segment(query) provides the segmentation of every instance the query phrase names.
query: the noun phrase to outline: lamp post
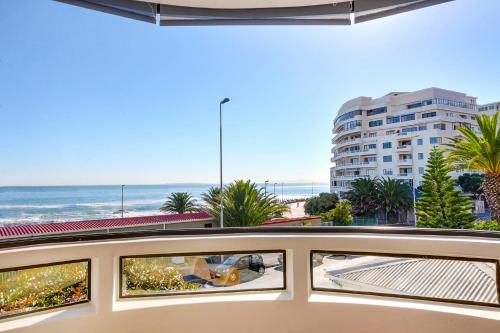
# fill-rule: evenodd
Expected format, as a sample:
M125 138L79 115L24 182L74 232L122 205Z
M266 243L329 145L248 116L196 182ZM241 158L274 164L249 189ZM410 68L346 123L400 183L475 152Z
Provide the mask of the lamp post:
M125 185L121 185L121 216L123 219L124 215L124 189Z
M222 153L222 105L230 101L230 99L226 97L221 102L220 100L219 109L219 114L220 136L220 197L221 195L220 202L220 227L223 228L223 178L223 174Z
M273 186L273 194L276 195L276 187L277 183L274 183Z
M269 180L266 180L265 183L265 195L267 195L267 185L269 182Z

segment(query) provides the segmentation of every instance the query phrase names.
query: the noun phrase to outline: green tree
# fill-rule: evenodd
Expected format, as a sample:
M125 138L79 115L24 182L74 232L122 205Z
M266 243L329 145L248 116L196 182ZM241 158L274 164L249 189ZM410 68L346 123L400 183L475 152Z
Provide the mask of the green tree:
M181 214L183 213L197 211L198 208L194 199L189 193L185 192L175 192L170 194L167 198L166 202L164 204L160 209L160 211L165 212L169 212Z
M307 199L304 205L304 210L306 214L311 215L319 215L327 212L335 207L339 200L338 196L334 193L323 192L319 194L319 196L312 197Z
M401 180L388 178L382 178L377 180L376 185L376 196L379 208L384 211L385 221L386 225L389 221L390 215L396 215L398 224L401 220L401 213L406 213L413 205L413 199L412 192L409 186Z
M457 138L450 138L451 143L447 144L447 160L457 169L475 170L485 173L485 177L483 186L485 195L491 210L492 219L500 222L500 129L498 126L498 122L499 112L492 116L485 115L475 116L481 133L479 136L473 129L465 127L458 128L463 137Z
M471 213L472 205L469 197L460 196L460 191L455 189L455 181L449 174L450 168L439 150L435 147L431 152L428 160L426 170L423 176L422 190L416 204L419 227L446 228L468 228L472 227L475 220L475 216Z
M357 216L372 216L376 213L378 206L376 194L376 179L366 178L358 178L351 183L352 189L345 194L345 198L351 202L352 206L353 214Z
M484 174L471 173L466 173L458 177L457 182L461 188L463 192L472 194L474 199L477 199L483 192L483 187L482 189L484 178Z
M224 226L229 227L257 226L272 218L280 215L288 210L287 206L280 203L276 196L272 194L265 194L263 190L250 181L238 180L224 187L223 199L224 207ZM220 203L218 199L220 198L220 193L212 188L208 192L203 194L202 198L207 207L207 209L217 220L220 219Z
M333 222L334 225L340 226L351 225L353 220L352 213L352 208L351 203L347 200L343 200L336 204L335 208L325 213L321 214L322 221Z
M203 203L204 203L203 207L201 209L205 211L214 217L216 217L218 221L220 218L220 187L216 187L212 186L207 190L207 192L201 194L201 198Z

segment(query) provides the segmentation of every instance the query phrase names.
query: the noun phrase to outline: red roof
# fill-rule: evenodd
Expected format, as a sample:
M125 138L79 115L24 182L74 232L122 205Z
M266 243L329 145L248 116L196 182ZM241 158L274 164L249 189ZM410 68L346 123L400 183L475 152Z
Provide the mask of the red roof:
M109 229L158 224L170 224L213 219L212 216L204 212L192 213L135 217L94 220L54 223L23 225L8 227L0 227L0 237L17 237L44 234L65 233L105 229Z
M289 218L275 219L269 220L263 223L264 226L269 225L287 223L300 222L315 221L320 219L322 217L316 216L306 216L304 217Z

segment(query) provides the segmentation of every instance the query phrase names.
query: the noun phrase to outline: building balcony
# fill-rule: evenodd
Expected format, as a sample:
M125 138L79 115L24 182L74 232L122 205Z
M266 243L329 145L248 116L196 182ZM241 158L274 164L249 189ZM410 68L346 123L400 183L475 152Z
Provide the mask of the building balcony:
M348 174L350 175L336 175L332 178L338 180L352 180L360 178L372 178L375 176L367 175L354 175Z
M366 167L375 167L377 166L377 162L375 161L371 162L355 163L348 163L338 164L333 168L338 169L356 169Z
M413 174L411 173L400 173L396 176L403 178L413 177L412 176Z
M51 299L61 305L20 303L9 308L2 303L0 331L31 333L136 332L253 332L258 331L275 333L316 331L327 332L338 326L340 332L392 332L463 333L467 332L497 333L500 326L499 273L500 233L460 230L369 227L255 227L251 228L156 230L90 235L58 236L2 241L0 253L0 265L4 297L14 289L30 288L30 298L45 297L42 279L28 286L28 280L13 279L19 274L46 275L45 280L56 279L55 271L72 280L69 287L61 290L72 297ZM174 272L178 285L156 289L153 276L148 273L152 267L160 267L156 274ZM5 289L6 282L10 283L10 289ZM251 267L246 274L243 267Z
M340 142L336 143L335 147L331 150L335 149L339 149L339 148L348 146L353 145L360 144L361 142L361 138L357 138L359 139L347 140Z
M411 145L399 145L401 146L397 146L397 150L400 151L411 151L412 147Z
M398 165L411 165L413 164L413 160L411 159L400 159L397 161Z

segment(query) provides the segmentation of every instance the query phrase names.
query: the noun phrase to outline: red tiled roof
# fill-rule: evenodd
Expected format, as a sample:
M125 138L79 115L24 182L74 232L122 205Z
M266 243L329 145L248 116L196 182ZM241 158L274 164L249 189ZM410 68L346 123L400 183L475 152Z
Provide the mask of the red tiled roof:
M204 212L199 212L195 213L191 213L135 217L93 220L69 222L37 224L29 225L24 225L9 227L0 227L0 237L17 237L44 234L61 233L69 233L73 232L109 229L158 224L170 224L213 219L212 216Z
M287 218L279 219L275 219L269 220L263 223L262 225L269 225L285 223L302 222L319 220L321 218L318 216L304 216L306 217Z

